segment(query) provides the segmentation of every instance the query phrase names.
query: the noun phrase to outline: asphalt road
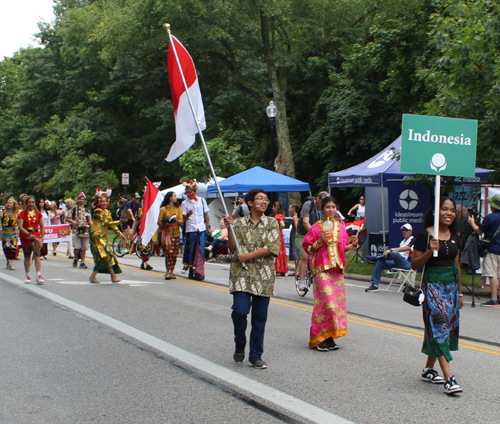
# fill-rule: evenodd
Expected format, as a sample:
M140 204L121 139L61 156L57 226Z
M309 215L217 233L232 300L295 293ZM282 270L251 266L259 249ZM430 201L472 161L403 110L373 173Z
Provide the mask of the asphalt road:
M88 281L91 265L88 270L74 269L67 258L50 256L43 264L44 286L25 285L22 261L16 261L16 271L0 271L0 423L267 423L280 422L355 423L429 423L442 422L465 423L496 423L500 421L497 378L500 361L500 309L473 307L467 301L461 316L461 349L455 353L451 368L465 392L459 396L444 395L442 387L419 381L426 356L420 353L423 327L420 309L404 304L401 294L389 292L365 293L366 282L346 279L349 314L348 336L338 340L339 351L321 352L307 347L313 295L301 298L296 294L292 277L276 279L276 297L271 301L263 359L270 365L268 370L258 370L232 360L233 349L230 296L227 287L229 266L224 264L206 264L206 282L189 281L178 267L177 280L164 281L163 258L152 258L153 271L142 271L137 256L122 258L122 284L111 284L108 277L100 275L101 285L91 285Z

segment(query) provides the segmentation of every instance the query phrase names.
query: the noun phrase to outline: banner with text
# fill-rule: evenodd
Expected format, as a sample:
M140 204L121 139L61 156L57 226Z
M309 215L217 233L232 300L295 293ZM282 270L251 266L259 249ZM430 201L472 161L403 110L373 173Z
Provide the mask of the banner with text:
M475 177L477 135L477 120L403 114L402 144L401 155L401 171L414 173L447 176Z
M45 230L44 243L53 243L64 242L69 241L71 236L70 225L68 224L63 224L61 225L57 225L45 226Z

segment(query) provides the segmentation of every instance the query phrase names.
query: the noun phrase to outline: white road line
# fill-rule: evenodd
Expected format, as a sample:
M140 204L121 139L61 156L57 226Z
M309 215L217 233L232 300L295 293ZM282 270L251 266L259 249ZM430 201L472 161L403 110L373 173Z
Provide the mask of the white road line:
M315 423L327 424L347 424L352 422L318 407L233 371L169 343L148 334L115 319L48 291L39 286L26 284L22 281L9 275L0 273L0 278L15 284L24 289L29 290L41 296L90 318L108 327L120 332L156 349L177 360L217 378L254 395L259 397Z

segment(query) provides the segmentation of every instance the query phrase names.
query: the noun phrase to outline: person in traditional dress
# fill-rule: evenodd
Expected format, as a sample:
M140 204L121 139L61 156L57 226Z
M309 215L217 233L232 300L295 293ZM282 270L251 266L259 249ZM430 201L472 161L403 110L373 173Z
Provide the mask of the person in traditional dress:
M279 254L275 262L276 276L286 276L288 272L288 264L286 250L286 246L284 237L283 232L285 225L284 218L285 220L285 214L281 203L278 201L274 203L273 208L274 217L278 222L280 230L280 247Z
M358 241L355 237L351 243L344 225L340 222L337 212L339 208L335 198L326 195L322 200L320 209L322 213L322 219L313 225L304 239L302 245L305 251L309 253L310 268L314 276L314 283L313 287L314 303L310 333L309 347L322 351L339 349L334 340L343 336L347 336L347 312L344 277L346 262L346 251L357 249ZM322 227L328 219L333 223L333 230L326 230Z
M50 218L51 224L49 225L61 225L61 216L63 216L63 211L62 209L58 209L57 203L55 201L51 201L50 204ZM59 244L59 242L55 242L57 243L52 243L52 249L53 249L52 253L55 257L57 254L57 248Z
M32 281L30 275L31 258L34 253L34 260L37 273L37 284L44 284L44 280L41 274L41 250L43 242L43 237L45 236L44 221L42 215L36 207L35 197L30 195L26 199L26 209L20 212L18 216L18 225L24 256L25 258L24 263L26 275L25 283L30 284Z
M212 232L210 222L210 218L208 213L209 209L204 198L195 197L198 187L195 181L191 180L188 182L183 182L187 199L183 202L181 207L186 228L186 237L184 250L183 263L189 270L189 278L202 281L205 277L204 264L204 258L206 235L212 236Z
M300 210L300 206L294 203L290 205L289 210L290 215L292 218L292 227L290 232L289 253L289 260L293 260L295 264L295 273L289 273L288 276L295 276L297 271L298 261L300 257L300 253L298 248L295 242L297 225L298 225Z
M111 282L116 283L121 281L116 274L122 273L118 262L110 246L107 237L107 230L110 228L121 237L124 247L127 243L126 237L119 230L119 221L113 221L111 213L108 209L109 205L108 199L111 194L109 187L106 192L102 192L98 187L96 194L98 201L94 210L92 224L90 230L90 246L94 261L94 268L90 278L91 283L99 284L97 277L97 273L106 273L111 275Z
M10 196L5 205L5 210L2 211L0 215L2 226L2 230L1 237L3 249L7 261L6 264L6 269L10 270L14 270L13 262L15 258L17 249L19 232L18 225L18 216L19 212L18 205L14 198Z
M463 300L459 256L460 237L458 233L459 225L456 212L456 204L451 198L440 198L439 221L438 234L434 228L434 210L430 209L424 217L423 230L416 236L413 258L411 263L412 269L416 270L425 266L421 288L425 297L423 304L424 336L422 352L427 355L427 361L421 376L423 381L438 384L444 384L444 390L446 394L460 393L463 389L456 381L450 367L450 362L453 358L450 351L458 351L459 337L459 322L460 310L463 306ZM440 376L434 368L437 360L445 378ZM438 250L438 257L433 256L434 250Z
M181 230L183 223L183 213L181 208L178 203L176 192L170 191L166 193L166 195L161 206L158 224L161 230L161 244L164 252L166 271L165 278L166 280L175 279L174 271L177 260Z

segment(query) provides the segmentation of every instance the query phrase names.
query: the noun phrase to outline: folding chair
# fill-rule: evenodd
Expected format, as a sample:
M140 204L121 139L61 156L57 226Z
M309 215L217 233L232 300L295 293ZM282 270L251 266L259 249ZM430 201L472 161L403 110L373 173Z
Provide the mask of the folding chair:
M397 292L400 292L404 286L404 285L408 283L413 285L415 281L416 271L411 269L409 270L398 268L391 269L396 272L395 273L388 286L385 291L388 291L391 285L399 286Z

